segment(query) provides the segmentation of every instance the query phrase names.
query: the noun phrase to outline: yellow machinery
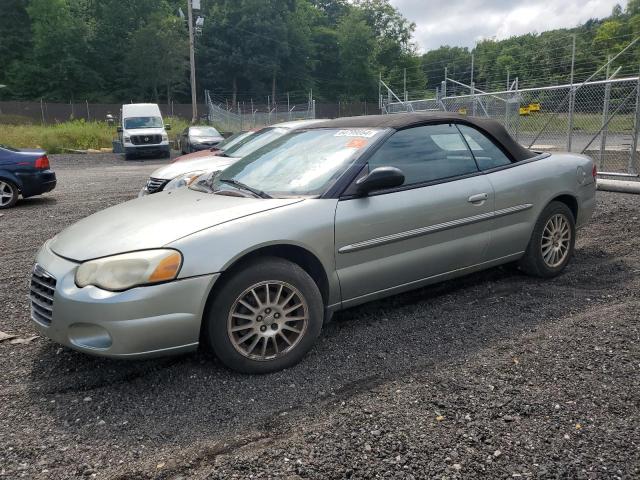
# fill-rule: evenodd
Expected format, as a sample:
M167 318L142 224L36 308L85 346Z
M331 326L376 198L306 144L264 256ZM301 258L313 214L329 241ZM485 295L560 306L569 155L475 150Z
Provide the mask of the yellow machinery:
M530 115L530 108L529 106L519 107L519 115L522 116L526 116Z
M467 115L467 109L465 108L459 108L458 113L462 115Z
M530 103L528 108L530 112L537 112L541 111L541 104L536 102L537 103Z

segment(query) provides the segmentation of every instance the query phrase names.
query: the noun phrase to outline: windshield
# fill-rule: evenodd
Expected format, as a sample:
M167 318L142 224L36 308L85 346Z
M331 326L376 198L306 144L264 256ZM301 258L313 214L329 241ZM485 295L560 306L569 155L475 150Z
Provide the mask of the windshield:
M196 137L219 137L220 133L216 129L212 127L191 127L190 130L190 135Z
M218 144L216 147L217 149L224 150L228 149L236 145L254 133L255 132L242 132L234 134Z
M272 197L317 196L326 191L354 160L357 154L377 140L385 130L379 129L315 129L303 131L294 131L276 140L242 159L223 171L205 176L190 187L195 190L211 193L230 188L234 183L237 188L248 190L244 186Z
M163 128L164 126L161 117L132 117L124 119L124 128L129 130L133 129L152 128Z
M292 130L279 127L266 127L241 141L234 146L223 149L226 155L234 157L242 158L254 152L262 147L279 138Z

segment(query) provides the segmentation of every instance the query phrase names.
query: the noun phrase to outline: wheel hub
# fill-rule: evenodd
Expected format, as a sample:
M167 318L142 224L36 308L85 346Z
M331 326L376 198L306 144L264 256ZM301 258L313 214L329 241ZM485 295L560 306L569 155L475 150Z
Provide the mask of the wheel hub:
M555 214L547 222L542 232L541 251L543 260L548 267L555 268L561 265L565 260L568 255L571 238L571 229L567 218L561 214Z
M299 290L285 282L275 281L269 281L253 285L243 292L235 301L229 314L228 323L228 333L234 347L241 354L255 360L271 360L287 353L299 342L305 333L308 321L308 309L306 301Z

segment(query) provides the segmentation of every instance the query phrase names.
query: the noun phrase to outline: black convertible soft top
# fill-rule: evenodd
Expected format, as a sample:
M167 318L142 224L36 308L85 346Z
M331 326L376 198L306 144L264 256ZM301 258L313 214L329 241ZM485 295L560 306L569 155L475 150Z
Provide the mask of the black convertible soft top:
M391 128L397 130L410 127L435 123L452 122L460 124L466 124L482 131L491 138L515 161L519 161L534 157L539 154L527 149L516 142L499 122L490 119L467 116L455 113L445 112L423 112L421 113L406 113L349 117L339 118L311 125L309 129L324 128Z

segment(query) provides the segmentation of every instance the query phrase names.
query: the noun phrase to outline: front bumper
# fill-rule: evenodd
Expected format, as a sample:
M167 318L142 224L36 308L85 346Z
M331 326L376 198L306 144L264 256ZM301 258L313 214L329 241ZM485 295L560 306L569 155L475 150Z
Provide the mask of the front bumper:
M128 144L124 146L124 154L131 156L147 156L159 154L165 154L165 155L170 153L170 146L167 142L166 144L148 145L142 145L134 146Z
M47 243L41 249L36 259L37 264L56 280L51 311L51 321L47 323L32 313L32 322L41 334L63 345L88 354L113 358L152 357L194 351L198 346L201 323L208 294L220 274L214 274L183 279L159 285L135 288L122 292L110 292L91 286L80 289L75 284L74 276L78 264L59 257L50 250Z
M213 148L221 142L211 142L209 143L191 143L191 150L195 152L196 151L201 151Z

